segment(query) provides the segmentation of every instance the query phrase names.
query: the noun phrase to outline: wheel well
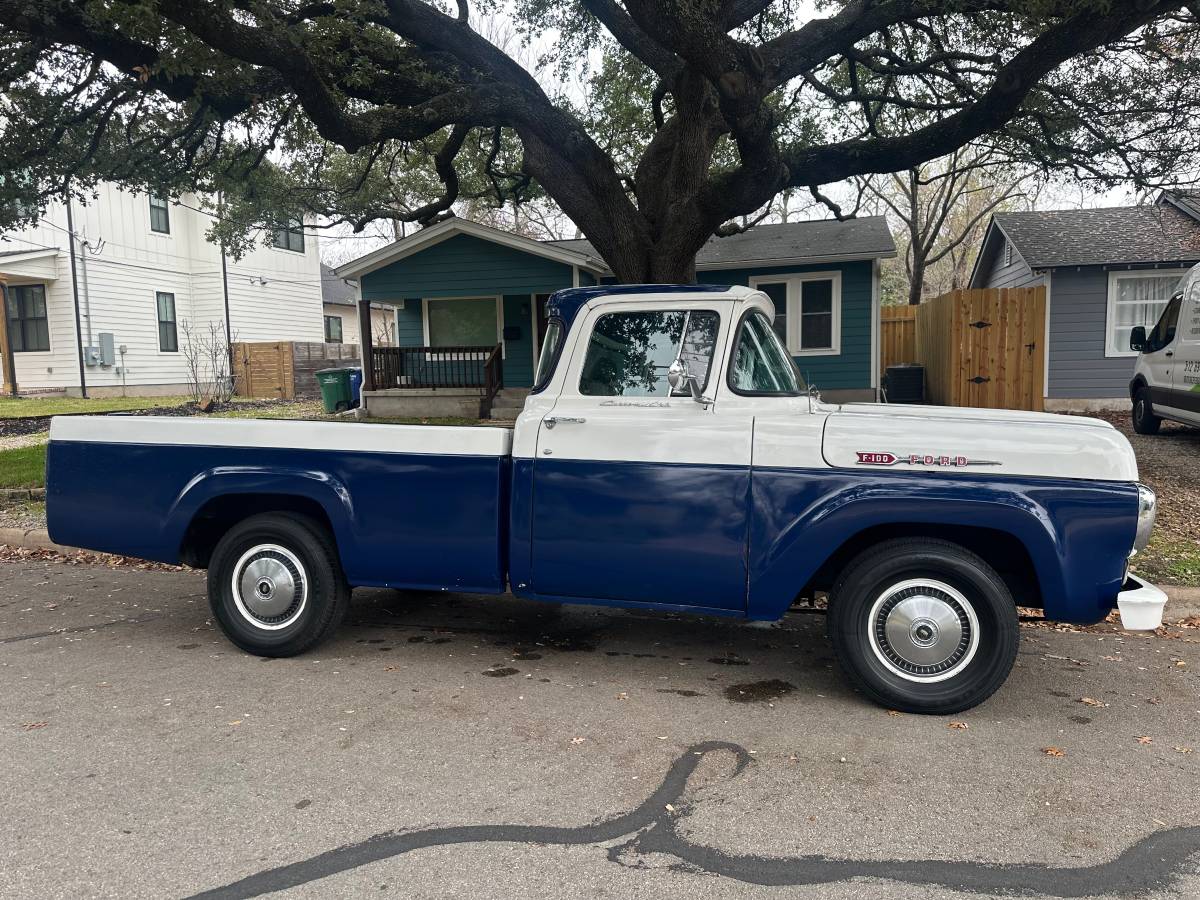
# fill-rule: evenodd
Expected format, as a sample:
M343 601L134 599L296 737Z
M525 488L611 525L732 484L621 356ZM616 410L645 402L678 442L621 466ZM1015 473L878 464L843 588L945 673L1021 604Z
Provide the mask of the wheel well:
M1039 608L1044 606L1040 586L1032 560L1024 544L1010 533L994 529L968 526L942 526L923 523L893 523L866 529L847 540L828 558L801 592L801 596L811 596L814 591L829 591L842 570L858 554L885 540L897 538L930 537L952 542L980 556L996 571L1005 582L1018 605Z
M1131 401L1133 400L1139 390L1147 385L1147 383L1142 375L1138 374L1130 383L1129 392Z
M316 501L306 497L283 494L245 493L223 495L209 500L194 515L181 542L180 560L187 565L199 568L206 568L217 543L234 525L251 516L269 512L284 512L304 515L323 525L334 540L332 524L324 508Z

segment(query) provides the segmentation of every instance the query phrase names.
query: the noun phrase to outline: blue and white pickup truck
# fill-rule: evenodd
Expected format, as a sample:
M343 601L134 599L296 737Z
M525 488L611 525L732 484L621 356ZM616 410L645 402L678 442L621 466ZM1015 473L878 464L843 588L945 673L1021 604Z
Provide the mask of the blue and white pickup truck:
M136 417L68 417L53 420L48 461L48 515L51 538L61 544L207 568L212 614L234 644L257 655L290 656L311 649L334 631L346 611L352 585L516 595L555 603L592 603L768 620L779 619L798 598L828 594L828 634L848 676L870 698L895 709L946 714L978 704L1004 683L1018 650L1018 605L1043 608L1049 619L1094 624L1119 605L1127 627L1155 628L1166 596L1128 573L1130 557L1148 542L1155 515L1155 495L1137 481L1136 461L1126 438L1102 420L1019 412L888 405L828 405L806 388L777 330L771 300L755 289L710 286L612 286L564 290L550 299L548 328L532 394L512 429Z

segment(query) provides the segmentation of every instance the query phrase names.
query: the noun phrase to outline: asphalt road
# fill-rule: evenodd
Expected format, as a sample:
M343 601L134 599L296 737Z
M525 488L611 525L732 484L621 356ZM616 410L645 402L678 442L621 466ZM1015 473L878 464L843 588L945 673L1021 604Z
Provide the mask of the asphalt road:
M1001 895L1199 897L1200 888L1200 630L1170 630L1166 636L1128 636L1109 626L1080 633L1027 626L1015 672L1003 690L984 706L952 719L888 714L846 688L829 654L820 614L795 614L769 629L709 620L452 595L359 591L340 639L301 659L268 661L238 652L211 625L200 574L40 562L0 562L0 895L8 897L245 897L279 889L292 897L664 897L945 898Z

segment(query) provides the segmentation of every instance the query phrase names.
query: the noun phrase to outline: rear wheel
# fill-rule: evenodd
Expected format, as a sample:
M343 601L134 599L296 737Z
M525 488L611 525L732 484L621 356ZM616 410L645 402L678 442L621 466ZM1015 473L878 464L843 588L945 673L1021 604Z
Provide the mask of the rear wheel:
M1149 387L1140 387L1134 396L1132 412L1132 423L1136 433L1144 435L1153 435L1158 433L1163 419L1154 414Z
M1006 680L1015 659L1019 637L1016 606L1003 580L980 557L950 542L932 539L889 540L859 555L846 568L831 594L828 619L829 635L844 671L862 692L879 704L906 712L947 714L973 707L991 695Z
M343 575L334 542L326 529L309 517L294 514L268 513L248 518L228 531L215 548L208 568L208 593L213 615L226 636L241 649L258 655L276 657L294 656L316 646L336 630L348 607L350 591Z

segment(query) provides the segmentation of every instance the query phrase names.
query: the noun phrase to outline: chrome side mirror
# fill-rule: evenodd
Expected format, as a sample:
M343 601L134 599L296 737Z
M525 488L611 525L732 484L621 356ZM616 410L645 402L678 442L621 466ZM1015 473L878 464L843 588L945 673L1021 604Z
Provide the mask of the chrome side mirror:
M668 369L667 378L672 394L686 387L694 401L703 404L706 409L712 400L703 396L701 387L698 378L690 373L686 362L681 358L676 358Z

